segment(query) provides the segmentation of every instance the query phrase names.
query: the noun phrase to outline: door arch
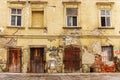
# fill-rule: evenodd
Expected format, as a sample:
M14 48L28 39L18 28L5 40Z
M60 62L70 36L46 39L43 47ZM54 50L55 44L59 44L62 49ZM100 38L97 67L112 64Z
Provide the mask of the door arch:
M80 70L81 59L80 54L80 47L78 46L69 45L71 46L66 46L64 49L63 64L64 62L64 71L67 72L71 72L69 73L75 72L79 72Z

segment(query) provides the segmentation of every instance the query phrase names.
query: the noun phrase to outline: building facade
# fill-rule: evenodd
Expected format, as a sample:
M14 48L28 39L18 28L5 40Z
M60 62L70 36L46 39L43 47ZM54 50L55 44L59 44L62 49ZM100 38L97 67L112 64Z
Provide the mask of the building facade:
M119 17L120 11L120 0L0 0L1 7L0 8L0 19L1 17L0 26L0 63L1 72L22 73L28 73L26 72L35 73L62 73L66 72L70 73L91 72L108 72L101 69L105 67L110 68L109 72L114 72L116 71L114 58L116 57L119 61L120 55L120 30L119 26L120 16ZM118 67L117 66L119 72L119 65Z

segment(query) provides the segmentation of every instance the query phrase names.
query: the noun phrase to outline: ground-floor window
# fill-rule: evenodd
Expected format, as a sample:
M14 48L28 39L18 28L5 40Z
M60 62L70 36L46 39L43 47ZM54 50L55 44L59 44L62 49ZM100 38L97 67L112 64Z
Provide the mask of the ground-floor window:
M80 48L79 47L69 46L65 48L64 51L64 63L63 61L64 65L64 71L67 72L79 72L80 68Z
M11 72L21 72L21 54L22 56L21 49L19 48L9 48L8 51L8 71Z
M105 62L109 61L113 61L113 46L102 46L102 61Z

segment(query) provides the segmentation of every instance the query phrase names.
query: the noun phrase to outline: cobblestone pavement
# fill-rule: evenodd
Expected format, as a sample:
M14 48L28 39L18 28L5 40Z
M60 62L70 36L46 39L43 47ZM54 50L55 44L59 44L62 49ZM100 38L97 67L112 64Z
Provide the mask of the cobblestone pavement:
M52 74L48 73L42 74L38 74L24 73L0 73L0 80L120 80L120 73L106 73L108 74L104 73L65 73L61 74L63 73L57 74Z

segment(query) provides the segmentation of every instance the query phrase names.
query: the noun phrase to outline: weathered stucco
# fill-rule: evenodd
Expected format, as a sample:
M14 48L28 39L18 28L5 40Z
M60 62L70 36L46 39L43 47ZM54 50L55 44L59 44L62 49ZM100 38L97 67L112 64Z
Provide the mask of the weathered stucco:
M48 61L50 60L54 60L58 62L59 68L62 68L62 70L58 69L59 70L55 72L64 72L63 56L64 52L64 47L68 45L77 45L80 47L81 51L81 58L82 62L81 64L90 66L94 61L94 54L102 54L101 50L101 46L108 46L112 45L115 48L120 49L120 27L119 29L120 21L120 15L119 17L120 11L120 1L118 0L71 0L73 1L67 0L35 0L41 2L34 2L34 0L24 0L20 0L20 3L18 0L0 0L0 20L1 18L0 24L0 28L4 29L2 33L1 31L0 38L0 59L1 63L0 65L5 65L2 67L6 68L7 64L8 54L8 48L12 46L13 47L20 47L22 50L22 72L27 72L28 69L30 65L30 46L45 46L46 52L45 50L46 58L45 56L46 62L46 66ZM76 27L80 27L80 29L76 28L72 29L66 29L63 27L67 27L66 24L66 13L64 9L68 7L77 7L78 9L78 23L77 21L78 26ZM102 5L102 8L107 8L103 6L105 5L109 5L108 6L106 6L111 8L111 20L112 28L108 29L97 29L100 27L99 18L99 10ZM10 26L10 9L13 8L22 8L22 27ZM33 26L32 25L32 10L43 10L44 12L44 21L42 28L37 28ZM52 52L56 55L57 53L57 56L52 56L52 59L50 56L51 51L47 50L52 47L57 47L62 50L59 52ZM12 41L14 43L8 43L10 44L6 45L11 39L12 38L16 39ZM11 1L13 2L8 2ZM23 2L22 4L21 1ZM47 65L46 68L47 70Z

